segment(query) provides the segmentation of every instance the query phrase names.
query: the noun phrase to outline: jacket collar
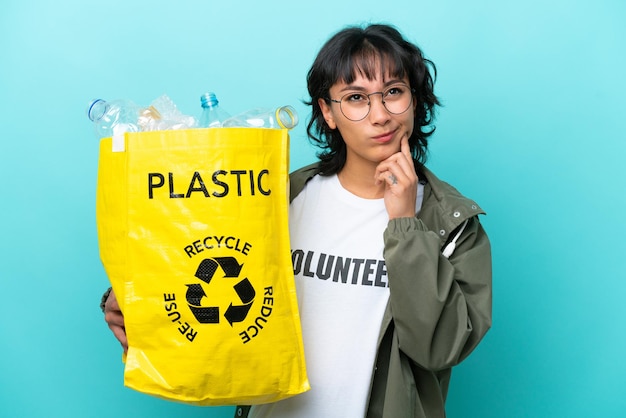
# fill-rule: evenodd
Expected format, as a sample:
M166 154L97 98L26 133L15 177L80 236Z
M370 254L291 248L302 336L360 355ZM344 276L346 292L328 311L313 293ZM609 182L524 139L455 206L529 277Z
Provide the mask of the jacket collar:
M464 196L456 189L452 186L436 177L428 168L422 166L421 170L428 183L425 187L424 194L424 202L421 210L417 216L427 225L429 229L438 233L443 244L447 242L451 233L455 230L466 220L481 214L485 214L485 212L475 201Z

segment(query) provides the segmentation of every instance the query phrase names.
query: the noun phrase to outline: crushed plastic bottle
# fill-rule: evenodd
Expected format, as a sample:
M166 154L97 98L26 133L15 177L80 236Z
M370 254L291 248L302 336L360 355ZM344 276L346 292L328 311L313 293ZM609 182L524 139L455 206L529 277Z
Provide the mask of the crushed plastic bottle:
M162 95L153 101L148 107L140 106L131 100L121 99L106 101L102 99L91 100L87 109L87 115L94 125L97 138L110 137L127 132L135 132L193 128L197 126L197 120L192 116L186 115L180 112L172 100L166 95Z
M177 107L170 97L164 94L153 101L147 109L141 113L139 120L139 125L142 131L169 130L193 128L197 126L197 120L192 116L183 114Z
M254 127L259 128L261 127L279 129L292 129L298 124L299 120L297 112L292 106L287 105L273 109L259 108L255 108L234 116L222 122L224 127Z

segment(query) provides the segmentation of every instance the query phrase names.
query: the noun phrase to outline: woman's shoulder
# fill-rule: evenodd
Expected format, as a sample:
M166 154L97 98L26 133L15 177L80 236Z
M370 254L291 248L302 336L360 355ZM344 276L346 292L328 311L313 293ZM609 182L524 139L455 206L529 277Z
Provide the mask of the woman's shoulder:
M311 178L315 175L319 173L320 169L320 162L318 161L313 163L312 163L299 168L296 170L290 173L290 178L297 178L301 177Z
M302 190L308 181L320 172L320 162L316 162L311 164L304 166L296 170L290 174L290 200L293 200Z
M426 194L430 204L436 206L445 213L450 213L457 217L460 209L467 217L485 213L481 207L472 199L463 195L460 191L450 184L442 180L423 165L420 169L420 174L425 178L427 185L427 190Z

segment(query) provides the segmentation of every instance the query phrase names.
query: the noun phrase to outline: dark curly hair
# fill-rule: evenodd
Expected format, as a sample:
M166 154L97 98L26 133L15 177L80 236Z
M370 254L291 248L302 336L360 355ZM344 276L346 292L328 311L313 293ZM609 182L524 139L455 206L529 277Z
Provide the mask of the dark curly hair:
M432 62L424 57L422 51L415 45L405 40L399 31L392 26L381 24L373 24L365 27L351 26L340 31L334 35L323 45L307 75L307 83L310 100L304 103L313 107L311 117L307 127L307 133L312 142L321 149L317 154L321 162L321 173L328 176L337 173L344 167L346 156L346 145L337 129L330 129L324 119L318 99L322 99L329 103L329 89L336 83L342 81L348 84L353 82L357 74L362 74L370 80L374 79L381 70L395 78L403 78L407 76L417 103L415 111L414 129L409 141L412 155L418 164L423 164L427 157L428 138L435 130L433 124L435 107L440 103L434 92L434 82L436 75L436 67Z

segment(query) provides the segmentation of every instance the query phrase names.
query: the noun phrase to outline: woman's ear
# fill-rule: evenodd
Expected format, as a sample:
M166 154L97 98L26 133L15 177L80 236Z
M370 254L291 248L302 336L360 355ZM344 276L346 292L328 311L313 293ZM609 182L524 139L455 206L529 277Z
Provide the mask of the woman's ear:
M331 130L332 130L336 129L336 125L331 107L330 106L324 99L320 98L318 101L322 114L327 124Z

